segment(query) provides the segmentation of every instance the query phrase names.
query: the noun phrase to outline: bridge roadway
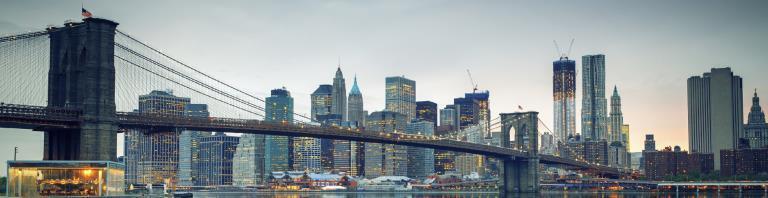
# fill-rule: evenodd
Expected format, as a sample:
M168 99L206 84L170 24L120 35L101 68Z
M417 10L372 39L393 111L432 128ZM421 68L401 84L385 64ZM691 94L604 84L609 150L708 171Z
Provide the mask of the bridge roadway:
M272 122L266 122L257 120L222 118L211 117L207 118L183 116L118 112L115 120L122 130L131 129L150 129L150 131L166 131L177 128L183 128L189 130L277 135L321 138L401 145L438 149L477 154L499 158L530 158L528 152L507 148L459 141L449 139L399 133L386 133L347 128L319 126L308 124L299 124ZM12 128L31 129L41 131L47 128L78 128L83 119L79 110L63 108L7 104L0 104L0 128ZM544 164L565 165L574 168L595 170L610 175L621 175L621 171L617 169L559 157L551 155L538 154L539 162Z

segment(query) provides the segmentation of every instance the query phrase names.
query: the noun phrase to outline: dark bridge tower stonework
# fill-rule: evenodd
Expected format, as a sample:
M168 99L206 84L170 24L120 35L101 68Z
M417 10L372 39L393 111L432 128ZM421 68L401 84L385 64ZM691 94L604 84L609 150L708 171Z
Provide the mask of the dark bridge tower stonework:
M519 112L515 113L504 113L500 114L502 126L501 136L502 141L501 145L508 148L513 147L520 150L527 151L527 158L512 158L502 159L503 163L503 179L502 193L537 193L539 190L539 185L538 166L539 162L538 151L538 112ZM514 128L515 141L514 145L510 145L510 131Z
M44 160L89 160L116 161L117 124L116 119L115 91L114 40L117 23L108 20L95 18L86 18L80 23L67 23L62 27L49 28L50 44L50 64L48 88L48 106L74 108L82 110L80 129L45 129L45 137Z

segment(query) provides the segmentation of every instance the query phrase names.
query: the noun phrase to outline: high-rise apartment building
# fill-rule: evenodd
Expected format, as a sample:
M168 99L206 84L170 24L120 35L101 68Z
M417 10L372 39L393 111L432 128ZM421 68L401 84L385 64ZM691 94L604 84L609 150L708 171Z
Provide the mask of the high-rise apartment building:
M366 178L375 178L384 175L388 175L407 176L407 150L405 146L375 143L365 143L364 146L365 147L364 174ZM385 111L378 111L370 114L366 120L366 131L372 132L391 133L397 131L401 132L405 129L407 121L406 116L397 112Z
M331 113L341 115L342 121L346 121L348 119L347 110L347 106L346 83L339 65L336 71L335 76L333 80L332 91L332 102Z
M582 122L582 139L589 141L598 141L604 139L608 140L607 133L607 101L605 95L605 55L599 54L597 55L586 55L582 57L582 110L581 114Z
M744 139L748 143L750 148L768 148L768 124L766 124L765 115L761 108L759 102L759 98L757 95L756 89L753 97L751 102L753 102L748 116L748 122L744 126L745 130Z
M576 80L575 61L563 56L558 60L553 62L553 84L554 114L555 123L554 124L554 134L556 142L567 143L569 135L576 135L576 106L575 102L576 94Z
M689 145L692 153L714 153L715 169L720 171L720 150L736 149L739 137L743 137L743 104L742 81L741 77L734 75L730 68L714 68L709 72L705 73L701 76L694 76L687 79Z
M434 173L434 149L427 148L411 147L407 147L407 176L411 178L423 179L430 175ZM405 131L408 134L414 134L426 136L428 137L434 135L434 123L427 121L416 121L416 122L407 123Z
M279 171L289 171L293 169L292 165L293 163L293 143L292 138L285 136L265 135L265 172L267 173ZM271 90L271 96L265 99L265 122L293 123L293 118L294 102L289 91L284 88Z
M126 171L125 178L127 184L163 184L169 181L177 182L179 164L179 136L182 130L164 131L150 131L146 129L136 129L134 130L128 130L125 135L125 149ZM135 112L143 114L181 116L185 114L185 106L190 103L190 98L174 96L171 90L166 91L154 90L148 94L139 96L139 107Z
M246 187L251 186L264 185L268 176L265 167L265 136L260 134L243 134L240 139L233 157L233 186Z
M385 80L385 99L386 97L385 106L386 111L396 112L404 115L407 121L412 120L416 115L416 85L415 81L408 79L404 77L387 77Z
M200 161L199 159L196 172L199 177L195 182L197 186L214 186L233 185L233 161L237 146L239 142L239 137L225 135L224 133L219 132L211 136L200 138Z

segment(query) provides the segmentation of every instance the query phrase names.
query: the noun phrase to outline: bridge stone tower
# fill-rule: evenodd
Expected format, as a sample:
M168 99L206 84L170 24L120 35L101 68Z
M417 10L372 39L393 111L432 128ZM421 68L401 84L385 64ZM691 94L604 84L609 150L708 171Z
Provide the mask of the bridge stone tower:
M527 151L528 156L524 159L519 159L511 158L503 159L503 180L502 193L535 193L539 191L539 185L538 166L539 162L538 151L538 112L517 112L515 113L504 113L500 114L501 120L501 145L508 148L512 147L520 150ZM515 141L514 145L510 145L510 131L514 128Z
M48 88L48 106L82 109L80 128L76 129L45 129L45 135L44 160L85 160L116 161L117 122L116 124L115 88L114 43L115 33L118 23L109 20L94 18L86 18L80 23L67 23L62 27L49 28L50 46L50 64Z

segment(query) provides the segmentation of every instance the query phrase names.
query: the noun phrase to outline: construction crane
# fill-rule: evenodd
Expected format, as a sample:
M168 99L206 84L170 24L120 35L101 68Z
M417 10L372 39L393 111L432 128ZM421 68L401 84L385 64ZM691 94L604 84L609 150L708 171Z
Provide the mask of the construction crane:
M557 54L558 56L568 58L570 55L574 41L576 40L574 39L572 39L569 46L567 53L563 53L560 48L556 40L553 40L553 42L556 48Z
M476 83L473 79L469 69L466 70L468 75L473 88L472 91L473 89L472 93L474 94L478 89L478 87Z

